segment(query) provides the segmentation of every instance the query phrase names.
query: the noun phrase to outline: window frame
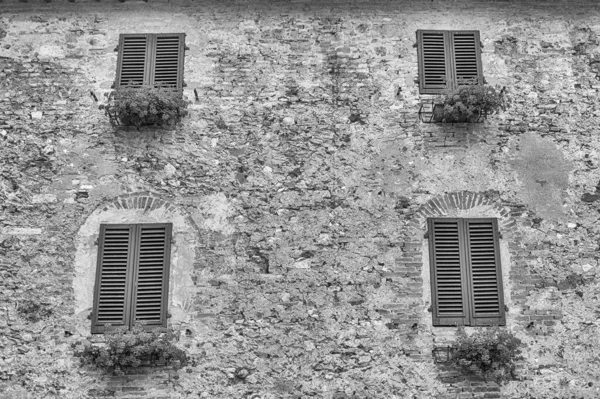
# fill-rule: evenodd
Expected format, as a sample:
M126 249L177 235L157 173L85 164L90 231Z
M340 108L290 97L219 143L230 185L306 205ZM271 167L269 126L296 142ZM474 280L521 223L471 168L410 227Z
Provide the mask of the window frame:
M134 326L140 326L145 330L150 330L159 327L167 327L171 248L172 234L172 223L111 224L102 223L100 227L98 242L98 253L97 257L93 304L91 322L91 334L100 334L124 326L130 329ZM152 229L155 228L164 228L164 238L161 285L160 306L160 322L140 322L135 320L136 302L138 283L140 259L140 252L142 229ZM123 315L123 322L115 325L109 325L99 322L99 308L102 284L103 264L105 257L106 233L108 229L117 230L129 229L129 235L127 239L127 252L123 300L124 304L122 309Z
M455 51L455 38L459 35L468 35L473 34L474 40L477 75L475 84L484 84L481 56L480 30L416 30L418 61L418 72L419 94L441 94L446 90L453 90L466 84L460 84L457 78L456 60ZM446 76L446 83L443 85L428 85L425 78L426 74L424 43L423 36L427 34L442 34L443 40L444 56Z
M126 39L145 38L146 42L143 77L142 85L152 86L156 85L155 75L156 69L156 53L158 38L177 37L179 41L178 45L177 64L177 83L174 89L181 91L185 85L183 78L184 72L184 63L186 46L185 45L186 33L164 33L156 34L124 33L119 35L119 39L116 74L115 80L113 87L116 89L127 87L132 87L133 85L121 83L123 70L124 51L126 44Z
M498 224L496 218L427 218L428 234L430 275L432 320L433 326L454 326L458 325L471 326L485 326L506 325L506 318L504 300L504 290L502 278L502 269L500 252ZM435 226L436 222L452 223L456 222L458 235L457 246L460 261L460 275L462 302L462 315L457 312L453 314L443 314L440 310L438 296L439 292L436 249L435 240ZM488 245L493 244L494 255L493 253L498 307L498 312L486 313L476 311L473 285L474 281L471 257L472 249L469 228L470 223L477 224L491 224L492 242L487 242Z

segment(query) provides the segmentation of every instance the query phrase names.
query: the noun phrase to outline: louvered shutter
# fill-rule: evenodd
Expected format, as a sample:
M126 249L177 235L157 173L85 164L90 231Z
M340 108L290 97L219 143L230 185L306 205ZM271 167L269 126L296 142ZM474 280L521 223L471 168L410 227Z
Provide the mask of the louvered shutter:
M452 51L453 81L454 87L472 84L483 84L483 78L482 74L480 40L478 31L451 31L450 33Z
M132 259L132 251L134 236L133 226L129 225L101 225L99 241L99 248L94 299L94 307L92 319L92 333L100 333L116 327L129 324L130 295ZM110 323L110 328L105 326Z
M142 35L120 34L118 61L117 62L117 69L116 88L131 85L139 85L148 84L149 80L149 73L148 62L150 58L149 49L150 35Z
M99 250L94 297L94 304L92 322L92 333L102 333L120 326L131 328L134 324L141 325L145 330L167 325L168 287L169 283L170 251L172 223L161 224L101 225L99 241Z
M419 62L419 88L421 94L432 94L441 93L453 79L451 72L451 67L449 53L450 51L447 32L443 31L429 31L417 30L417 43Z
M452 325L464 325L469 323L468 298L466 294L466 276L464 272L465 256L461 241L462 219L428 219L429 235L432 299L433 326Z
M146 330L160 326L166 326L167 302L167 296L169 280L169 266L170 250L171 224L145 224L138 226L138 245L135 264L135 281L133 293L134 302L132 319L134 324L142 325Z
M471 325L491 325L496 324L505 325L505 317L502 287L502 277L500 263L498 232L496 219L466 219L465 225L468 253L467 272L470 277L469 289L472 312Z
M154 40L153 63L151 81L156 85L175 88L181 90L183 86L184 44L185 34L162 34L156 36Z

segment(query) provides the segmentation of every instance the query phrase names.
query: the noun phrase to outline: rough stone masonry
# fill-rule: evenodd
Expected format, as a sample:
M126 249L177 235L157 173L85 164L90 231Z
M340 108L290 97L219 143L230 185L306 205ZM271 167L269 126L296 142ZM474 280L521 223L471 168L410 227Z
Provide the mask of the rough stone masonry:
M318 1L208 0L91 1L87 0L3 0L0 11L0 398L403 398L600 398L600 285L599 281L600 157L600 8L595 0ZM174 222L174 240L168 321L180 335L179 343L191 360L184 369L142 368L118 378L78 364L71 345L89 338L99 223L138 223L158 220ZM499 221L507 325L527 346L515 380L503 385L464 376L450 367L434 363L431 349L453 342L457 328L433 327L425 220L432 216L493 217ZM186 33L184 97L190 101L190 115L174 129L113 128L98 106L105 103L116 73L118 37L122 33L169 33ZM512 101L508 110L479 124L426 124L419 121L418 110L430 97L419 95L416 29L480 30L483 72L488 84L505 86Z

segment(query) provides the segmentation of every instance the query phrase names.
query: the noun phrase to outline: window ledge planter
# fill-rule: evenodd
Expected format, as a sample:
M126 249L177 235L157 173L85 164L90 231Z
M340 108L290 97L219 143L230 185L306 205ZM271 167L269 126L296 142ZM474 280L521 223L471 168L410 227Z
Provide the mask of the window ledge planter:
M74 356L80 358L82 365L90 365L115 375L124 375L126 371L131 371L138 367L170 367L178 369L187 364L187 357L183 350L175 346L176 334L173 329L158 328L147 332L136 326L130 332L125 328L119 328L104 335L105 343L92 343L86 340L73 345Z
M446 90L437 97L422 103L419 112L419 119L425 123L481 123L486 119L488 115L499 112L506 109L508 101L505 95L505 88L497 89L489 85L481 84L470 84L461 86L453 90Z
M487 116L487 112L476 109L470 117L464 117L454 118L450 116L445 116L444 111L444 103L433 101L429 102L421 103L418 115L421 122L426 123L483 123Z
M457 341L452 345L445 348L433 348L434 362L455 366L465 377L473 375L482 378L486 381L494 381L499 384L515 379L517 363L523 361L522 351L525 347L522 341L506 328L500 327L495 327L483 329L478 329L467 335L463 327L459 327L457 333Z
M182 97L181 91L166 87L157 87L138 85L130 85L118 89L110 94L107 104L101 106L113 127L124 126L135 126L138 130L142 127L174 127L184 117L188 114L187 107L188 103Z

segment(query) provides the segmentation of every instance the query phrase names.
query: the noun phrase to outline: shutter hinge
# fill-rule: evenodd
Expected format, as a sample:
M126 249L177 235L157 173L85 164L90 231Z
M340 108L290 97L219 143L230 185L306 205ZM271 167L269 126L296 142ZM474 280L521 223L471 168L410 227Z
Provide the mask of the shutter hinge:
M419 47L418 46L418 43L416 42L415 42L412 47L415 48Z
M424 235L424 238L429 239L429 231L426 231Z
M499 239L503 239L503 236L501 232L499 231L497 232Z
M115 52L118 52L119 50L119 45L117 45L114 49Z
M190 48L190 47L186 45L184 48L184 50L188 50L189 52Z
M187 83L183 82L182 83L182 87L187 87Z
M115 83L114 81L111 85L111 89L115 89Z
M99 242L99 240L97 237L94 242L94 245L97 246L98 246Z

